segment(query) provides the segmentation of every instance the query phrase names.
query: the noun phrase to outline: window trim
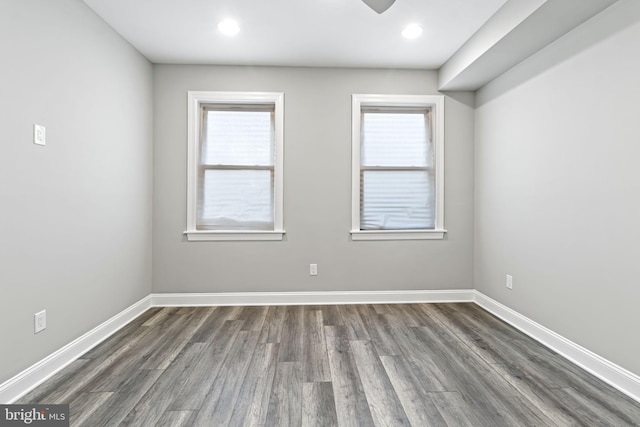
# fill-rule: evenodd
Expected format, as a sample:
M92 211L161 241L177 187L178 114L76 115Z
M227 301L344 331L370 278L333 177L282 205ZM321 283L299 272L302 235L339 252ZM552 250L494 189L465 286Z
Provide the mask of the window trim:
M187 192L187 227L184 233L189 241L249 241L282 240L285 233L283 217L283 195L284 183L283 176L284 140L283 136L284 126L284 94L280 92L233 92L211 91L188 91L188 109ZM275 148L274 175L274 230L197 230L197 209L199 150L201 126L201 107L208 104L237 105L274 105L274 136Z
M444 95L392 95L370 94L352 94L352 207L351 240L419 240L442 239L447 231L444 227ZM435 228L431 230L362 230L360 223L361 208L360 204L361 142L361 115L363 107L398 108L427 108L431 109L433 127L432 131L434 148L435 186Z

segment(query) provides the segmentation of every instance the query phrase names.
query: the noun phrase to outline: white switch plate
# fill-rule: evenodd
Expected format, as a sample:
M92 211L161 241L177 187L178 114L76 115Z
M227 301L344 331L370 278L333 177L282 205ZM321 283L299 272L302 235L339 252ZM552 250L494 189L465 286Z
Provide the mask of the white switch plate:
M312 276L316 276L318 274L317 265L318 264L310 264L310 275Z
M506 286L508 289L512 289L513 287L513 279L511 275L506 275Z
M46 131L45 127L37 124L34 124L34 133L33 140L34 144L41 145L43 146L46 145Z
M39 312L34 315L34 332L37 333L45 329L46 329L46 310L42 310L44 311Z

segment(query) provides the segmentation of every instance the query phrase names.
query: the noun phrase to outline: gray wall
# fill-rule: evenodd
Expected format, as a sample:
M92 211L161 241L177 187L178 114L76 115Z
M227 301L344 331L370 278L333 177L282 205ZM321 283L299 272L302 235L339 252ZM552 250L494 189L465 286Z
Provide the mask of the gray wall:
M626 0L614 5L478 92L475 125L475 285L477 289L571 340L640 375L639 304L640 216L640 83L640 1ZM513 291L505 289L505 274L513 274Z
M0 383L60 348L151 292L151 248L152 66L79 0L2 0L0 4L0 223ZM35 336L33 329L33 313L47 309L48 328ZM32 144L33 123L47 126L47 147Z
M186 66L156 65L154 83L150 64L78 0L23 0L0 2L0 231L0 337L0 383L76 338L151 292L151 271L154 292L181 292L445 289L475 288L633 372L640 373L640 343L636 340L640 289L637 285L640 244L640 201L639 134L640 2L624 0L480 90L475 115L475 163L473 94L448 94L446 101L446 239L442 241L350 242L348 231L350 226L350 94L356 93L437 94L436 72L424 71ZM186 221L186 92L192 90L285 91L285 242L186 242L182 234ZM31 143L34 122L47 126L48 146L39 148ZM33 313L46 308L49 328L34 336ZM153 271L151 267L152 159L154 168ZM504 274L514 275L514 290L504 289ZM308 276L308 263L319 263L319 277ZM155 114L155 150L152 154L152 110ZM474 168L475 172L475 228L473 218Z
M446 160L445 227L450 231L444 241L350 241L351 93L437 94L437 74L431 71L400 71L384 70L159 65L154 67L155 84L154 89L155 134L154 157L154 231L153 292L313 291L344 290L454 289L472 287L473 237L472 201L473 181L473 95L464 93L446 99ZM186 224L187 90L272 91L285 92L285 204L284 215L286 240L281 242L187 242L183 236ZM319 276L309 277L309 263L318 263Z

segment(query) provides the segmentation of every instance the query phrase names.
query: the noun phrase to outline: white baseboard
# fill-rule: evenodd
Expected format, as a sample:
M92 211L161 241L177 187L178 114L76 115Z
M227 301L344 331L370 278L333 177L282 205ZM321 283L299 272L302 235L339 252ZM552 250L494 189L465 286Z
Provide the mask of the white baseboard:
M363 304L410 303L457 302L474 302L474 290L468 290L419 290L397 291L336 291L314 292L253 292L231 293L163 293L151 294L152 306L229 306L240 305L244 306L257 305L292 305Z
M12 403L68 365L89 350L116 332L151 307L160 306L211 306L234 305L296 305L414 303L474 302L484 309L510 324L640 403L640 377L595 354L479 292L470 290L398 291L273 292L227 293L171 293L151 294L116 315L72 342L0 385L0 403Z
M265 292L243 293L189 293L151 294L124 310L90 331L0 385L0 403L12 403L68 365L92 348L116 332L151 307L158 306L271 305L350 304L379 303L446 302L473 302L474 290L463 290L421 291L325 292L283 292L279 293Z
M149 295L124 310L35 364L0 385L0 403L12 403L74 361L86 352L116 332L151 307L151 296Z
M633 399L640 402L640 377L609 361L528 318L504 305L475 290L475 297L474 302L487 311L493 314L567 359Z

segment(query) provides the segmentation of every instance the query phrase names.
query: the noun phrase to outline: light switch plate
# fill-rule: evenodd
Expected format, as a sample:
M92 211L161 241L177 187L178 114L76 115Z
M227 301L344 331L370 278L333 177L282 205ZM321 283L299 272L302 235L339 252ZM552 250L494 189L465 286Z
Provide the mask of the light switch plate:
M45 329L46 329L46 310L44 310L39 312L34 315L34 332L36 333L40 332Z
M34 124L34 133L33 140L34 144L41 145L43 146L46 145L46 130L44 126L36 124Z

